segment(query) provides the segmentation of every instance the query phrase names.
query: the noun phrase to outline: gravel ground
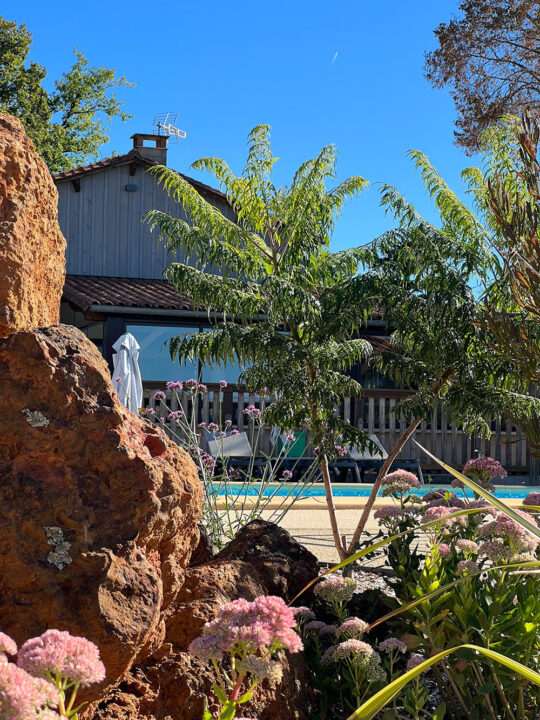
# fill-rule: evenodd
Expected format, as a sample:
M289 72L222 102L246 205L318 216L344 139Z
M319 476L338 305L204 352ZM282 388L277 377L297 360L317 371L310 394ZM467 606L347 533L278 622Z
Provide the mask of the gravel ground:
M321 562L334 563L339 561L332 537L327 511L316 509L292 509L285 515L280 524L286 529L302 544L318 557ZM362 510L343 509L336 512L341 533L349 540L353 534ZM367 532L375 534L378 529L377 522L371 518L367 527ZM380 557L372 556L372 560L364 564L380 565ZM263 517L268 518L271 513L265 513Z

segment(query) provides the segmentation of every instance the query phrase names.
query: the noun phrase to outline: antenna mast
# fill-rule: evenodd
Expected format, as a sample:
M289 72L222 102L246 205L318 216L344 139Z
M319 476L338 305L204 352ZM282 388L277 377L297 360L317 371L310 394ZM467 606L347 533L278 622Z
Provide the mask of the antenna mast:
M186 139L186 131L182 130L175 126L178 115L178 111L170 111L156 114L154 118L153 125L155 127L154 134L159 135L167 135L176 140L177 143L181 139Z

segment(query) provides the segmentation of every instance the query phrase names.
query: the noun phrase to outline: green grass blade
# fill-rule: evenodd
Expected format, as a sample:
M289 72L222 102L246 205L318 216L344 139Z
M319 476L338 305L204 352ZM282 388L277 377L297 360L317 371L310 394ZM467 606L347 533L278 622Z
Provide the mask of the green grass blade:
M437 519L414 527L400 533L381 540L355 553L313 579L292 599L289 605L292 605L303 593L324 576L331 574L336 571L390 543L413 532L427 528L441 522ZM445 516L445 520L464 515L469 515L481 512L485 512L485 508L467 508Z
M483 488L468 477L456 470L439 459L426 449L419 443L413 439L415 443L419 448L448 472L461 481L472 490L524 528L531 534L540 539L540 529L492 494Z
M463 644L438 653L411 670L405 673L363 703L353 714L349 716L348 720L370 720L381 710L412 680L446 657L461 649L469 649L474 651L504 665L512 671L526 678L535 684L540 685L540 675L520 663L492 650L469 644Z

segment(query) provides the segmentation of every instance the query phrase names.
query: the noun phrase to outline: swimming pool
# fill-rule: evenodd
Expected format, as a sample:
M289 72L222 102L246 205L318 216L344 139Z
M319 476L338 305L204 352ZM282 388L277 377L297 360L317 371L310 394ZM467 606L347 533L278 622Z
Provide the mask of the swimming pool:
M287 497L301 495L305 497L324 497L325 493L323 484L315 484L307 487L294 483L287 483L283 485L270 483L265 486L262 492L263 496ZM245 486L241 483L230 483L228 493L226 488L217 484L212 487L216 495L249 496L257 496L261 494L260 483L255 482ZM371 490L371 485L341 484L333 484L333 497L369 497ZM540 492L540 487L524 486L501 486L496 489L496 496L502 499L524 499L531 491ZM414 491L415 494L422 496L436 489L455 492L459 497L463 491L455 489L448 485L436 484L422 486L423 487ZM473 497L472 491L465 489L467 496ZM382 497L382 491L377 496Z

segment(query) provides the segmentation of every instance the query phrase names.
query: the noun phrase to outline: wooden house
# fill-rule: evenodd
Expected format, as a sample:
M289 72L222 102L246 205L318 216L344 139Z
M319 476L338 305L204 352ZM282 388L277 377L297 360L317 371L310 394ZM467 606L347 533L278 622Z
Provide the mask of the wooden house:
M167 136L136 133L132 136L133 146L128 153L53 175L59 194L59 222L67 241L67 274L61 309L61 321L78 327L94 341L111 365L113 344L122 333L131 331L141 346L140 365L144 383L146 403L151 403L153 392L164 386L165 381L198 377L209 386L210 392L201 411L205 420L215 418L217 411L214 395L222 378L229 383L225 399L225 410L240 430L244 425L244 405L265 401L250 395L238 385L238 367L211 368L200 363L172 364L164 343L172 336L210 326L205 313L194 309L188 298L179 294L163 278L163 270L175 258L157 239L143 219L148 210L157 209L185 219L182 207L172 199L148 170L156 164L167 164ZM468 437L439 408L430 422L422 422L415 436L439 457L458 467L480 450L500 460L510 472L530 475L532 466L526 442L516 427L493 423L493 437L487 442ZM380 376L363 373L361 379L366 391L361 398L344 398L341 411L350 422L378 435L385 447L390 447L402 430L392 410L397 400L409 391L389 387ZM202 195L228 217L234 219L234 212L223 193L194 179L184 176ZM372 320L366 335L378 350L385 345L385 326L380 320ZM405 457L420 458L428 466L415 444L410 441L405 450Z

